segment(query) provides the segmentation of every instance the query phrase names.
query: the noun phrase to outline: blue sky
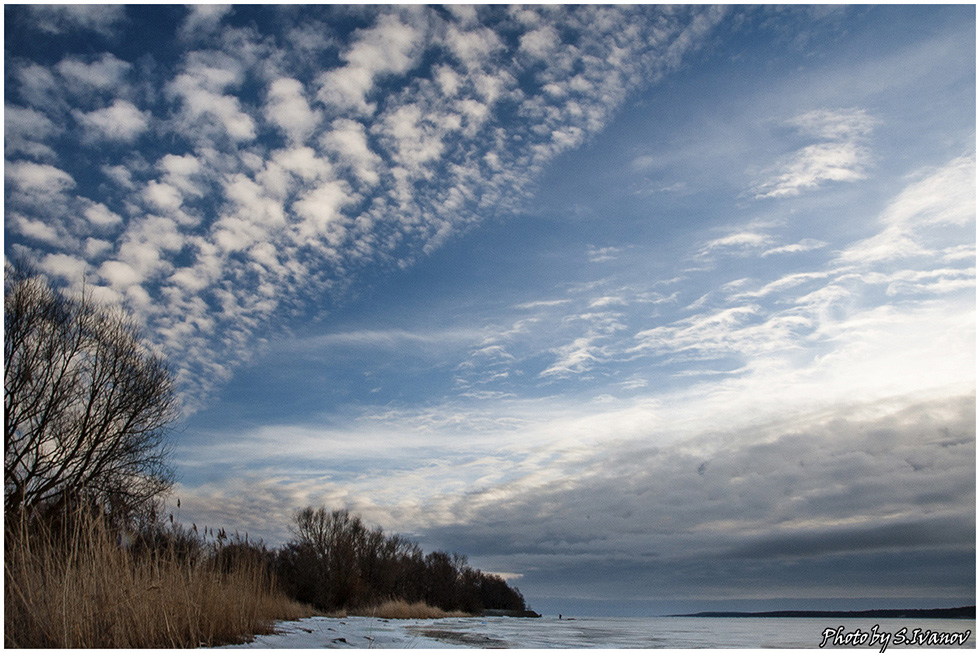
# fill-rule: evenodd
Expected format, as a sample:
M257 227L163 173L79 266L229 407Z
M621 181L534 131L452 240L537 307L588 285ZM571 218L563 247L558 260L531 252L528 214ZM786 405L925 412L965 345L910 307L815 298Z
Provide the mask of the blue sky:
M534 606L634 605L656 612L705 605L820 604L821 599L941 605L975 600L975 9L971 6L891 6L277 7L5 6L5 255L29 254L57 282L127 306L177 371L187 412L173 438L181 521L227 527L281 543L294 510L309 504L355 510L371 523L468 556L475 566L512 577Z

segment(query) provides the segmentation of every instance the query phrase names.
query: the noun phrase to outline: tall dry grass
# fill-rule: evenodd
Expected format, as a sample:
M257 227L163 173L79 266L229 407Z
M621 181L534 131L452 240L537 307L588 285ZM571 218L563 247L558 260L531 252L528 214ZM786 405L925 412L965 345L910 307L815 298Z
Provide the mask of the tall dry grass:
M365 616L390 619L433 619L453 617L468 617L473 615L459 611L448 612L434 606L421 602L410 603L404 600L388 600L377 605L365 608L352 610L351 613L358 616Z
M313 611L278 592L268 571L260 564L241 564L222 572L212 556L182 556L173 546L134 555L118 543L117 537L101 518L74 518L65 530L26 522L6 526L5 557L4 646L24 648L152 648L190 647L247 641L251 635L270 632L274 620L308 617Z

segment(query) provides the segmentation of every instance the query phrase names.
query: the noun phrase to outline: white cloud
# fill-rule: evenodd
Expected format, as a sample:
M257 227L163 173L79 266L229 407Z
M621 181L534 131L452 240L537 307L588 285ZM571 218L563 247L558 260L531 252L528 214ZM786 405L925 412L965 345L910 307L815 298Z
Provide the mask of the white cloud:
M228 178L223 187L224 194L229 201L228 211L212 226L213 241L225 251L242 251L257 243L269 241L275 231L285 227L287 222L284 207L278 198L269 196L265 187L243 174L239 173Z
M976 268L966 269L945 269L922 271L903 271L890 275L883 275L883 282L888 283L886 293L890 296L902 296L922 294L933 295L940 295L976 287Z
M100 58L89 63L77 58L65 58L54 67L65 81L69 89L77 93L85 93L93 91L105 92L115 90L124 85L126 76L132 70L132 64L121 60L110 53L103 53Z
M714 239L706 243L700 250L700 256L706 256L718 251L732 251L746 253L756 251L769 245L772 241L772 236L755 231L742 231Z
M329 47L336 45L336 41L326 26L318 20L312 20L295 26L287 30L285 34L286 41L299 53L303 56L316 56Z
M189 57L184 71L168 84L167 93L181 101L181 126L183 133L189 136L207 136L194 132L208 126L236 142L253 140L257 134L255 121L243 110L239 98L224 91L236 88L242 83L244 73L241 63L223 53L204 53L194 52Z
M348 119L337 119L332 123L331 128L322 135L321 142L324 147L338 155L342 163L351 167L355 174L362 182L371 186L376 185L380 179L379 170L382 165L382 158L371 149L367 139L367 134L363 123Z
M869 160L869 153L867 149L851 142L843 143L822 143L808 146L800 150L779 167L780 173L757 186L756 198L769 198L795 196L829 181L839 182L860 180L865 178L864 168Z
M4 128L5 150L6 155L23 154L30 157L53 160L57 157L54 150L43 142L64 130L42 113L33 109L9 105L4 106Z
M229 15L232 11L231 5L209 4L189 5L189 12L178 32L178 36L183 39L192 39L205 37L211 34L217 29L223 18Z
M880 218L884 228L876 235L849 246L840 253L840 260L846 262L868 263L921 256L933 256L936 249L960 244L964 235L962 228L976 222L976 169L975 160L972 156L957 158L912 184L890 203Z
M368 70L375 73L384 72L405 72L414 62L414 57L418 47L417 41L421 35L416 26L402 21L397 15L388 13L379 17L376 26L358 32L355 42L342 56L351 66Z
M629 303L627 300L621 297L613 296L604 296L592 299L589 303L589 308L594 308L610 306L625 306Z
M161 216L149 215L130 222L124 234L120 237L118 249L113 260L104 261L98 272L117 290L128 290L169 272L173 266L168 259L168 255L180 250L186 242L186 237L181 234L176 223L171 219ZM140 304L144 304L146 299L145 290L141 288L132 290L139 293ZM141 313L148 309L145 305L140 308Z
M656 162L656 158L651 155L642 155L635 158L631 161L631 165L634 170L644 170L653 166Z
M156 164L155 168L163 173L161 179L148 181L143 192L143 197L157 210L167 211L172 217L186 224L196 224L198 220L190 216L183 210L188 199L202 198L207 191L207 173L199 158L191 154L178 155L166 154Z
M485 331L478 329L453 328L449 329L419 330L412 331L403 329L375 330L365 330L331 333L282 343L278 346L281 351L306 354L327 350L336 347L349 347L391 349L403 349L407 347L448 347L456 349L485 337Z
M200 160L191 154L177 155L171 154L167 154L158 161L159 168L165 172L168 176L182 180L181 185L185 186L185 191L187 182L183 181L197 173L201 170Z
M758 353L763 348L767 349L777 346L777 340L773 338L777 324L760 323L758 317L761 309L753 304L726 308L680 320L668 326L662 326L638 332L635 336L638 342L636 351L647 351L660 355L678 356L683 355L695 355L700 358L715 358L723 355L736 354L750 356ZM781 340L784 347L796 342L795 337L788 340L784 336Z
M191 268L180 268L171 275L167 281L177 284L188 291L193 292L199 292L203 290L210 284L211 280L206 276Z
M123 217L112 211L102 203L94 203L85 210L84 215L86 219L98 228L114 227L123 223Z
M77 258L73 256L64 254L48 254L40 261L39 266L41 270L48 273L65 279L73 286L80 287L85 279L89 271L89 264L83 259Z
M62 110L64 105L61 96L61 87L52 71L47 67L34 63L28 63L15 67L14 74L19 86L20 95L26 103L36 108L46 111L58 112Z
M595 263L615 260L619 254L623 251L623 248L615 247L606 247L598 248L590 245L587 254L589 262Z
M812 281L821 281L835 276L834 272L801 272L797 273L790 273L774 281L768 283L756 291L743 290L732 296L732 299L751 298L760 298L779 293L783 293L790 289ZM733 284L729 284L727 289L733 288Z
M131 191L135 189L135 184L133 180L133 171L129 169L126 165L106 165L101 168L101 172L117 186L127 191Z
M397 14L387 13L379 17L375 26L357 31L355 42L340 56L348 65L323 73L318 79L319 88L318 97L327 106L354 111L361 114L372 114L375 110L375 105L366 99L373 86L375 78L381 75L403 73L413 64L420 51L421 34L415 26L401 21Z
M296 228L300 241L316 237L325 237L333 247L339 246L347 235L341 208L352 200L345 183L338 181L332 181L323 183L307 192L291 206L292 210L304 220Z
M918 241L903 229L894 226L885 229L872 237L850 246L841 253L841 259L845 261L868 262L908 258L929 254Z
M493 30L483 26L473 26L466 29L461 29L456 25L452 25L447 29L446 41L450 49L466 70L473 70L483 68L493 54L503 48L503 44L500 38Z
M728 294L721 306L710 306L707 295L686 310L696 311L693 315L637 332L634 353L662 357L667 361L719 361L722 370L740 366L732 387L766 378L772 387L808 388L796 401L803 400L817 377L856 393L906 391L921 384L939 387L944 381L969 384L961 365L945 359L932 337L946 332L948 351L972 352L969 298L962 293L976 287L973 266L951 267L945 253L970 236L975 213L973 160L957 159L910 184L880 213L878 234L854 244L821 265L784 274L753 289L754 280L743 278L721 286ZM702 251L735 245L760 246L768 241L753 232L739 232L735 236L711 241ZM887 296L903 298L900 309L875 299L883 289ZM831 352L810 360L802 352ZM800 242L805 249L825 244ZM954 259L968 264L970 259Z
M94 260L99 258L102 254L111 250L112 246L111 242L104 240L90 237L86 239L85 246L85 253L89 260Z
M525 310L544 307L546 308L568 304L572 301L568 299L560 299L558 300L543 300L523 303L515 306L514 308Z
M291 141L299 143L305 142L317 127L322 119L319 112L312 110L305 96L303 85L297 80L289 78L277 78L269 87L267 103L265 107L265 114L266 118L284 132Z
M798 116L788 121L787 124L796 127L803 133L829 140L851 140L868 135L878 122L861 109L835 111L823 110L812 111Z
M420 107L416 105L407 105L385 115L378 128L388 142L395 160L410 170L419 171L424 164L434 160L442 154L444 146L441 136L441 128L428 116L424 116Z
M13 222L24 235L51 243L58 240L61 247L68 248L76 244L75 235L68 231L69 225L74 223L76 213L71 193L76 187L75 179L65 171L52 165L22 161L8 162L3 166L7 191L4 202L8 212L16 216Z
M779 254L786 254L806 252L821 249L827 247L828 243L817 239L809 238L805 238L794 244L780 246L769 249L763 252L761 256L769 256Z
M53 34L62 34L76 30L88 30L107 36L111 35L117 25L125 19L125 6L118 5L71 4L73 5L29 5L28 9L33 15L38 29Z
M31 219L19 213L13 213L8 215L5 223L12 226L21 234L30 239L46 243L50 245L58 245L62 243L60 236L57 230L50 225L42 221Z
M563 376L585 372L590 369L593 363L598 360L601 353L601 349L593 345L593 338L587 337L581 337L566 345L557 348L553 351L557 356L557 360L550 366L541 372L539 376L543 377L554 376Z
M827 182L844 182L865 179L865 170L871 162L871 155L864 142L876 122L865 111L858 109L835 111L814 111L799 116L787 122L805 134L819 138L823 141L803 147L777 164L767 177L753 188L756 198L770 198L796 196L802 192L816 188Z
M85 138L92 141L100 141L104 140L131 143L148 129L151 117L148 112L141 111L134 105L128 101L116 99L111 106L86 113L76 112L75 117L85 130Z
M288 149L280 150L273 153L271 162L307 182L329 178L332 174L333 168L330 162L324 158L319 158L314 150L308 147L296 147ZM266 183L267 188L272 184ZM271 168L271 165L267 165L267 169Z
M914 230L922 230L927 227L948 225L963 226L976 221L976 161L974 155L956 158L906 189L891 203L881 218L886 225L904 227Z
M123 288L143 282L143 277L133 267L120 261L112 260L104 262L100 268L99 273L102 277L108 281L111 286Z
M560 42L560 38L554 27L550 25L546 25L524 34L520 38L520 50L529 54L534 57L541 59L547 58L558 46Z
M286 217L281 204L275 197L268 196L264 187L240 172L228 179L224 186L224 192L235 208L235 215L244 218L249 222L273 227L285 225Z
M5 163L5 178L15 184L20 191L26 192L57 193L65 191L75 187L75 181L67 172L51 165L21 161Z
M462 79L451 67L444 65L439 67L435 70L434 77L445 96L450 97L455 96L462 84Z
M182 203L182 197L178 190L172 186L168 184L155 181L150 181L144 189L143 194L146 201L156 210L171 212L178 210Z

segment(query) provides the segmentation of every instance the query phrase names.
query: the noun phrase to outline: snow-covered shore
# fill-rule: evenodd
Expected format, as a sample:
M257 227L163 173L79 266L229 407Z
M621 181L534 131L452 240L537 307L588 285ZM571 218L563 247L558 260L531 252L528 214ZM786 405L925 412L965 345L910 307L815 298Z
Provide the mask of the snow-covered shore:
M297 649L320 648L399 648L403 649L456 648L485 648L494 646L494 640L480 635L462 634L444 630L442 626L452 622L465 621L460 619L405 619L393 620L369 617L350 617L340 618L313 617L302 620L276 623L276 634L258 636L250 643L224 646L218 648L276 648ZM504 642L497 642L498 647Z

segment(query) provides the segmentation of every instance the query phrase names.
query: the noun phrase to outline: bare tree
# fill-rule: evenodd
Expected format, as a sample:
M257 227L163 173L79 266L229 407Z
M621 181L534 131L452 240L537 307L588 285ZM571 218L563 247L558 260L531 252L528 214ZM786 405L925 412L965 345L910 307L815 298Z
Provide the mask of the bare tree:
M79 298L68 297L52 287L45 278L27 265L5 263L5 393L4 416L5 438L5 509L12 512L86 497L114 509L128 511L145 505L172 485L172 473L166 461L166 433L179 414L173 376L164 361L145 346L133 321L120 310L102 306L85 293Z

